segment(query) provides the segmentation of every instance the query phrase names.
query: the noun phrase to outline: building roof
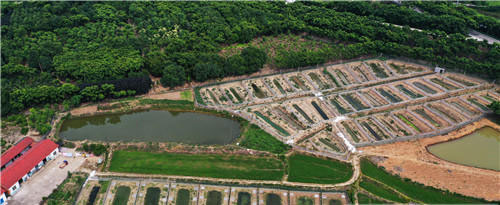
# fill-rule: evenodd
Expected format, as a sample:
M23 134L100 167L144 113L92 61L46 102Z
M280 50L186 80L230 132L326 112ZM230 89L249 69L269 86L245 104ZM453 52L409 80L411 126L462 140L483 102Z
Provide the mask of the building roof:
M1 159L1 165L2 167L10 161L16 156L20 153L26 148L32 144L34 140L32 138L28 137L24 137L24 138L12 147L3 153L2 152Z
M3 189L7 190L18 181L27 173L32 169L39 163L47 156L59 146L49 139L45 139L33 145L31 149L30 149L23 155L16 160L9 166L2 171L1 170L0 176L1 180L0 184Z

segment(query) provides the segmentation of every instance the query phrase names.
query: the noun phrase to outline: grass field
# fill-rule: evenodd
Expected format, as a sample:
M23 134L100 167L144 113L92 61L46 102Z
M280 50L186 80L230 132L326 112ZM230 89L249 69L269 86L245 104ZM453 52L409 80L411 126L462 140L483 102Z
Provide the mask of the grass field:
M288 159L288 181L297 182L311 183L328 184L333 184L337 183L344 182L350 179L353 173L352 166L349 164L334 160L330 160L299 154L292 154Z
M463 196L456 194L447 192L430 187L415 183L405 179L403 179L398 176L392 175L379 168L368 160L363 158L361 161L361 168L363 174L379 181L395 189L409 197L416 200L426 203L439 204L462 203L484 203L481 200Z
M260 180L280 180L284 173L284 165L279 159L272 157L258 157L247 155L229 155L207 154L187 154L165 153L155 153L135 151L114 151L109 170L115 172L123 172L149 174L160 174L171 175L192 176L222 178L247 179Z
M370 197L370 196L360 193L358 193L358 203L361 204L386 204L386 202L375 199Z
M157 205L159 202L160 195L161 191L160 188L156 187L149 187L147 190L145 197L145 201L144 204L147 205Z
M180 94L180 95L183 101L184 100L191 101L192 103L193 99L192 90L184 90L186 91L182 91Z
M240 143L241 146L255 150L266 151L273 153L278 154L286 153L290 148L290 146L285 144L274 137L257 126L253 124L248 125L246 122L246 127L242 136L242 140Z
M409 201L405 199L395 192L387 188L380 184L365 177L364 177L360 183L359 182L360 187L373 194L382 198L401 203L408 203Z

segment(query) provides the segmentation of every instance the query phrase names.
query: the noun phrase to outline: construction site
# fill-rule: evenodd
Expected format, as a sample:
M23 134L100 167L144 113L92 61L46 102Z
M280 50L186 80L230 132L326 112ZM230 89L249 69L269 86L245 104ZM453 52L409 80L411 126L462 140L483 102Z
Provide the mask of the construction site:
M340 158L359 147L389 143L439 135L450 131L481 118L488 110L487 105L496 100L500 100L500 89L485 81L459 74L436 72L434 68L417 64L396 60L369 59L341 64L319 66L314 68L264 76L201 87L195 91L198 106L213 109L227 111L242 117L256 124L282 141L298 149Z

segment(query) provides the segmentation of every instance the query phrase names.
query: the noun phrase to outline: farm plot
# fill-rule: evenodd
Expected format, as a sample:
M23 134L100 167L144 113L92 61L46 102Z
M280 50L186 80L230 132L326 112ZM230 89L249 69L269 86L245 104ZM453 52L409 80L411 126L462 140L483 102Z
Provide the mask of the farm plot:
M300 121L297 115L296 115L292 112L288 112L285 108L279 105L273 107L273 112L276 113L277 116L281 116L285 122L289 125L290 125L295 129L300 130L304 130L308 126L301 121Z
M427 79L429 80L429 81L437 85L438 85L446 90L450 91L451 90L456 90L462 88L462 87L444 78L432 77Z
M395 87L396 88L401 92L405 94L407 96L413 99L420 98L424 96L423 94L418 91L413 89L406 85L402 83L398 83L400 84L396 84Z
M382 128L376 124L374 120L371 118L362 118L364 119L359 119L357 120L358 122L365 131L367 133L372 136L372 138L376 140L377 141L388 139L390 139L391 138L389 134Z
M405 123L410 127L417 133L426 133L432 131L432 129L423 122L419 120L414 116L408 112L404 110L400 110L395 112L394 111L394 116L395 116Z
M229 105L230 103L230 99L224 95L224 93L217 87L219 86L214 86L216 87L211 87L208 91L212 98L216 98L218 104L225 105Z
M417 80L411 81L411 84L417 88L428 94L432 94L431 95L443 92L444 91L436 86L432 85L431 84L426 82L421 79L419 79Z
M327 129L320 130L322 131L316 133L310 138L307 140L318 150L327 151L340 153L344 153L346 150L346 148L341 139L335 136L332 136L331 128Z
M331 95L326 98L329 103L333 106L340 115L343 115L348 113L353 112L353 110L347 102L342 98L338 95Z
M317 110L313 107L312 103L312 99L301 99L299 100L295 100L291 102L290 102L295 110L304 118L306 119L306 121L312 124L319 122L321 122L323 118L320 115Z
M364 82L375 80L378 79L360 62L356 62L354 63L350 63L346 64L351 70L353 74L357 77L359 81Z
M218 99L215 96L210 90L210 87L208 87L200 89L200 94L203 101L205 103L208 105L218 105L219 103Z
M274 93L278 94L279 95L284 95L289 94L295 92L295 89L288 84L283 78L281 75L275 75L271 76L263 78L264 82L272 89L273 89Z
M454 107L461 112L466 114L471 117L478 115L481 113L480 110L479 110L473 106L463 101L459 98L452 98L450 99L446 99L445 101L449 104Z
M383 96L392 103L397 103L408 100L400 94L389 87L385 86L381 86L376 88L376 89L379 93L379 94Z
M232 187L231 190L230 202L228 203L231 205L257 205L257 197L258 193L257 188L245 187Z
M487 111L489 110L488 105L490 104L487 100L479 98L474 95L468 95L466 96L462 96L462 98L467 100L470 103L479 108L483 111Z
M326 68L321 68L321 72L322 72L325 77L326 75L327 80L329 80L329 82L334 84L337 87L341 87L342 85L341 81L335 77L334 73L333 73Z
M360 96L356 93L352 92L353 93L348 93L342 94L342 96L352 107L358 111L370 108L370 106L366 104L367 103L362 101Z
M374 117L384 126L392 132L394 137L409 136L413 134L411 131L412 130L408 130L396 120L388 113L384 113L384 114L375 115Z
M440 129L443 128L450 126L450 125L448 122L437 115L433 113L426 108L422 106L420 106L410 109L414 113L418 115L423 119L429 122L429 124L430 124L436 128Z
M323 119L323 120L327 120L329 119L328 115L327 115L316 101L311 101L311 104Z
M304 75L308 76L311 80L320 90L324 90L328 89L333 88L335 87L334 83L330 83L333 81L326 79L330 77L324 75L319 69L314 69L312 70L304 71Z
M225 94L229 97L233 104L238 104L248 101L248 93L246 89L242 87L240 83L238 82L232 82L234 83L229 83L223 84L219 86L221 90L223 90Z
M109 181L105 181L89 180L86 184L82 189L80 193L79 198L76 204L80 205L93 204L101 204L103 203L104 195L105 195L110 183Z
M258 204L275 205L284 205L289 204L288 199L288 192L287 190L273 189L259 189L259 200Z
M136 204L146 204L150 205L155 204L155 205L159 204L160 200L163 204L167 201L168 189L169 185L167 183L153 182L142 182L142 184L140 184L139 193L139 198L135 201L137 201Z
M351 77L351 73L347 71L345 67L342 65L338 65L334 66L328 66L326 70L335 77L338 81L338 83L344 85L344 86L353 84L357 83L357 82L352 75Z
M320 203L320 193L318 192L314 192L296 191L290 191L290 204L299 205L319 205Z
M395 71L399 74L406 74L420 72L421 72L427 69L426 68L422 66L416 65L412 65L408 64L393 60L387 60L386 63L389 66Z
M190 184L172 183L170 188L168 201L168 205L196 205L198 201L198 193L199 185L197 184Z
M264 110L258 110L254 111L255 115L264 122L268 124L276 130L281 134L285 136L289 136L290 134L289 130L290 131L293 131L293 129L289 127L288 126L288 125L283 122L279 122L282 120L276 116L274 116L270 110L266 110L263 108Z
M218 205L227 204L229 200L229 195L230 189L229 187L219 186L210 186L200 185L199 197L199 201L198 204L214 205Z
M348 204L345 194L336 192L323 192L321 193L322 199L321 197L322 203L320 204L327 205L339 205Z
M360 93L370 104L376 107L377 107L389 104L390 103L386 100L375 91L372 89L364 89L366 90L361 90Z
M246 80L242 82L247 86L248 90L249 89L253 96L259 99L262 99L270 97L273 95L271 92L260 79L252 79L250 80Z
M375 75L377 77L381 79L387 78L392 76L393 75L391 71L387 69L383 63L384 62L382 62L378 60L369 60L371 61L366 61L365 64L369 66Z
M295 72L290 74L285 75L286 79L287 77L292 86L299 90L306 91L308 91L312 89L313 87L299 72Z
M469 87L477 85L478 83L470 79L467 79L461 76L450 74L449 73L446 77L449 79L462 85L465 86Z
M433 102L428 104L427 103L427 107L436 112L448 118L451 122L455 123L459 123L464 121L468 118L464 116L458 112L454 109L451 108L451 107L440 102Z
M492 90L486 90L488 91L484 91L478 92L478 94L477 95L488 101L490 103L494 102L495 101L500 101L500 95L495 92Z
M105 204L114 205L118 205L127 204L131 205L135 203L136 194L139 189L139 185L140 185L138 181L121 181L113 180L112 182L111 180L110 190L111 190L108 194Z
M358 143L366 142L369 141L369 138L362 133L359 129L355 123L350 120L346 120L341 122L339 127L344 135L344 136L349 137L351 138L353 142Z

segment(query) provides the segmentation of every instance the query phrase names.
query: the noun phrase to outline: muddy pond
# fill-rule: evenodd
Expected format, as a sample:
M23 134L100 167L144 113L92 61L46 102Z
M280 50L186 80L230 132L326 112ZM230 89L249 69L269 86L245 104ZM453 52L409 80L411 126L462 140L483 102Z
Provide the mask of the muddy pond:
M98 115L94 116L73 118L64 121L59 134L63 139L78 141L79 140L87 140L113 142L117 141L130 142L178 142L192 144L218 144L220 145L232 143L240 134L240 126L238 122L230 119L207 114L191 112L172 112L165 110L147 110L127 113Z
M471 134L458 139L447 142L441 143L427 147L430 152L438 157L448 161L460 164L482 168L490 169L500 171L500 132L497 130L490 127L484 127L477 130Z

